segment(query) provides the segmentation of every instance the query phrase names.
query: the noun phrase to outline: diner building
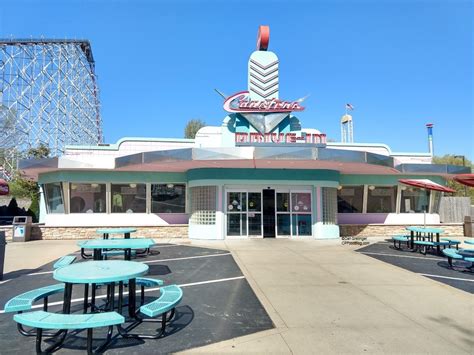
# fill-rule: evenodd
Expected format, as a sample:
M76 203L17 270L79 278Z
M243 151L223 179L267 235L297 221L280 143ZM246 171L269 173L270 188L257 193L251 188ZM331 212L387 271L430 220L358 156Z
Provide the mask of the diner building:
M393 152L386 144L342 142L328 142L322 130L303 127L304 99L286 101L279 97L279 63L277 55L268 50L269 32L267 27L261 25L256 51L251 54L248 64L248 89L229 96L223 94L223 107L227 114L220 125L201 128L194 139L144 138L126 137L113 144L102 144L95 146L68 146L60 157L21 161L20 168L24 175L36 179L41 187L40 221L47 226L67 227L72 226L94 227L115 226L156 227L186 224L189 238L210 239L275 237L280 238L339 238L340 226L348 224L439 224L438 207L443 188L454 174L469 172L465 167L432 164L432 152L412 153ZM400 179L416 180L437 187L437 191L401 184Z

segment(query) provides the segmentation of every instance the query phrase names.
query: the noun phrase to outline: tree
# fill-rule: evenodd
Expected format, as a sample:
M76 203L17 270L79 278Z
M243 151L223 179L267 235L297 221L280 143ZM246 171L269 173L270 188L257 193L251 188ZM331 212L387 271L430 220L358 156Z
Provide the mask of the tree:
M184 137L190 139L194 139L198 130L206 125L205 122L198 119L193 119L189 121L188 122L184 130Z
M474 166L470 160L462 156L456 155L448 154L440 157L434 156L433 159L433 164L445 164L463 166L469 167L473 170ZM474 204L474 188L467 187L461 184L456 182L453 180L449 180L447 186L455 190L454 196L466 196L471 198L471 204Z
M50 153L50 148L46 145L42 143L41 143L35 148L30 148L26 153L27 158L34 159L38 159L45 158L49 157Z
M13 179L9 183L10 191L10 195L14 198L29 198L31 202L28 212L33 218L34 222L36 222L39 215L39 185L35 181L27 179L21 177L19 173L16 173ZM47 158L50 154L50 150L48 146L42 143L37 147L29 149L26 153L26 157L32 159L36 159Z

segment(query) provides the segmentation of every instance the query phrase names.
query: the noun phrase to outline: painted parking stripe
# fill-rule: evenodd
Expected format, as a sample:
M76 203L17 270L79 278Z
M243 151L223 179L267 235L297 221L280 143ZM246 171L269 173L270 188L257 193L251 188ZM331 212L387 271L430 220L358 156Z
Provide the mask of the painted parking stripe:
M419 275L436 278L447 279L461 281L470 282L474 282L474 279L459 278L453 277L444 276L438 275L429 274L419 273Z
M220 254L203 255L197 256L187 257L177 258L163 259L157 260L141 261L141 262L149 264L150 263L157 263L170 261L185 260L191 259L204 258L222 256L231 255L231 253L222 253ZM50 271L38 272L27 274L27 276L32 276L48 274L53 274L54 270Z
M416 256L402 255L398 255L386 253L370 252L360 252L361 254L372 255L388 256L392 257L409 258L425 260L430 260L437 261L444 260L443 258L427 257Z
M191 283L177 285L180 287L189 287L207 284L210 284L238 280L245 279L245 276L240 276L228 278L209 280ZM64 301L59 301L55 302L52 302L47 305L50 306L62 305ZM71 299L71 303L83 302L85 300L82 298ZM145 293L159 290L161 288L157 287L158 288L153 288L145 289ZM35 305L30 309L43 308L43 303L38 305ZM107 295L97 295L96 299L106 298ZM6 313L2 310L4 309L0 310L0 314ZM127 290L122 294L128 295ZM136 292L137 294L142 291L138 290ZM115 293L115 297L119 295L118 293Z

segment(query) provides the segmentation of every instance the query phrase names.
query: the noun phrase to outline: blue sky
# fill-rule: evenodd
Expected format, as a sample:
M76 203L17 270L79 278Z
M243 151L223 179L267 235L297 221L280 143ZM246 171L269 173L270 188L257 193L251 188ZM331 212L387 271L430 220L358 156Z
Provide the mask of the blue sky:
M214 91L215 87L228 94L246 89L248 57L255 48L258 24L270 25L271 32L269 49L276 53L280 60L280 98L292 100L311 94L305 102L306 110L298 115L304 127L317 128L336 140L340 139L339 120L346 102L354 104L354 136L356 142L387 143L394 151L413 152L427 152L426 123L434 123L435 155L456 154L474 158L473 137L473 6L469 0L421 1L393 0L363 1L353 0L315 1L21 1L3 1L0 9L0 37L17 37L87 38L91 41L100 85L104 134L107 142L114 142L123 136L164 137L181 137L187 121L194 118L203 120L210 125L220 125L226 114L222 107L222 100Z

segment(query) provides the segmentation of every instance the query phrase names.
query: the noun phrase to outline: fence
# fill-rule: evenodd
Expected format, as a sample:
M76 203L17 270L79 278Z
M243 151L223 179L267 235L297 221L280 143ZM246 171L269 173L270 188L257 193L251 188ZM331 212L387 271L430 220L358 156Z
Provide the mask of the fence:
M471 212L470 197L441 197L439 212L440 218L441 223L464 223L464 216L472 215Z

